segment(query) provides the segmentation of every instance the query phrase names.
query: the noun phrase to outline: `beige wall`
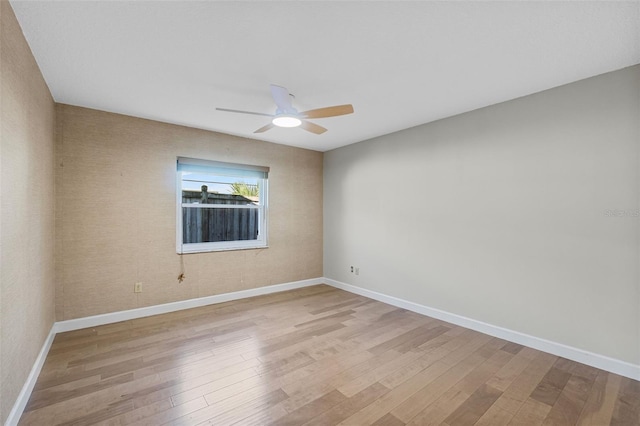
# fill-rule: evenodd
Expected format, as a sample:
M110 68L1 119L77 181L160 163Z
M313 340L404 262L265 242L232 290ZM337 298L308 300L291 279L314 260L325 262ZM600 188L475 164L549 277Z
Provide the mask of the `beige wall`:
M66 105L57 105L56 188L56 312L58 321L300 280L322 276L322 153ZM180 272L180 256L176 254L176 160L178 156L269 166L269 249L261 249L184 255L186 281L178 283L177 278ZM135 295L133 288L135 282L143 282L143 292Z
M640 88L640 65L324 153L324 276L506 328L640 365L639 218L635 215L639 207ZM624 210L623 217L607 217L606 210ZM359 276L349 273L350 264L361 268Z
M4 423L54 322L54 183L54 103L8 2L0 1L0 87L1 92L0 133L0 186L1 204L0 227L0 402L0 422Z

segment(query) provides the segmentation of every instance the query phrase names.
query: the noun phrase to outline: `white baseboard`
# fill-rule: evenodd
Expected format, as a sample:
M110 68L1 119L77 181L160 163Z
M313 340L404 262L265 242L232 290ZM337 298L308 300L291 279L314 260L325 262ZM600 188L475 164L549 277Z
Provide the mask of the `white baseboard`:
M261 287L233 292L180 301L140 308L62 321L56 322L53 327L57 333L104 325L127 320L140 318L219 303L269 294L316 285L323 284L324 280L320 278L304 280Z
M640 380L640 366L623 361L569 346L486 323L398 298L331 279L325 278L324 283L340 289L376 300L434 318L467 328L555 355L636 380Z
M56 333L53 326L52 327L38 355L26 380L5 422L5 426L13 426L17 425L24 410L27 404L38 377L43 366Z

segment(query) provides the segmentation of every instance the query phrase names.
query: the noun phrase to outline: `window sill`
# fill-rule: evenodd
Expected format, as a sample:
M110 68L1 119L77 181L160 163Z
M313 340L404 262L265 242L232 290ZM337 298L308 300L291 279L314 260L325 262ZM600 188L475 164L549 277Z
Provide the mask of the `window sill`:
M269 249L269 246L265 244L263 245L239 246L213 247L193 247L191 248L187 247L183 247L181 251L179 247L176 251L178 254L182 255L185 254L192 254L214 252L232 251L245 250L254 250Z

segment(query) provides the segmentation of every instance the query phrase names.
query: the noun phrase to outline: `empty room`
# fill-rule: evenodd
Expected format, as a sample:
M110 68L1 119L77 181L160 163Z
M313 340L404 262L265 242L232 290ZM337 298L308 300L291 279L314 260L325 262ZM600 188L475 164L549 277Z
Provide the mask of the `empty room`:
M0 425L350 425L640 425L640 1L60 1L0 0Z

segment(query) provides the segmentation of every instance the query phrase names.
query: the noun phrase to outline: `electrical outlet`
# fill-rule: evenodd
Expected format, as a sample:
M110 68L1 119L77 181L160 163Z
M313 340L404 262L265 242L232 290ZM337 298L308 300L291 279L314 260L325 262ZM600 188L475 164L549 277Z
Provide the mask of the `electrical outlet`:
M351 273L355 272L354 271L354 267L352 265L350 268Z
M138 282L134 284L134 293L141 293L142 291L142 282Z

